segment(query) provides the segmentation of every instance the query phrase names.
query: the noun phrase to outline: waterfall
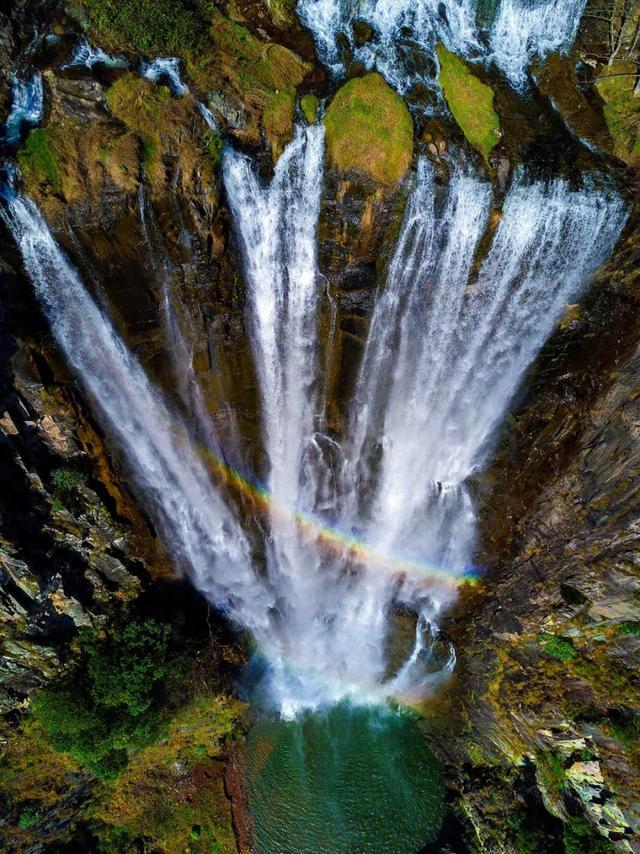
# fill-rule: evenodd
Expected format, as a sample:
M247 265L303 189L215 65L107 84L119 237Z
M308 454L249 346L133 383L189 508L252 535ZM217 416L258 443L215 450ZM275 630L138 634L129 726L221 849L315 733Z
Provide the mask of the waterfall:
M489 250L475 281L470 280L472 261L490 211L490 187L459 168L450 181L446 203L439 214L435 200L433 168L422 159L385 286L376 304L353 407L351 449L356 510L350 510L352 522L359 519L376 551L389 554L401 549L410 559L440 566L452 575L464 575L472 561L475 535L475 512L467 487L468 478L485 465L503 415L525 372L553 328L566 304L578 297L596 268L609 256L624 224L627 209L616 195L589 186L573 191L564 180L532 184L521 170L514 178ZM407 576L394 595L431 622L452 596L452 589L432 582L425 590L418 577Z
M55 241L33 202L5 189L1 215L13 235L56 341L96 410L108 436L123 455L141 501L160 532L176 566L188 572L197 586L218 606L260 638L268 626L272 598L266 585L259 583L253 571L249 546L241 527L215 487L198 450L178 416L171 411L86 290L71 265Z
M264 187L256 175L249 159L228 149L224 159L224 181L242 244L248 283L248 321L260 388L264 440L269 466L267 482L272 498L288 507L297 507L301 497L301 463L306 447L313 435L318 367L317 336L317 315L319 299L316 253L324 136L323 125L317 124L304 130L298 128L293 140L278 161L272 181ZM296 544L297 536L289 531L282 542L279 560L288 563L290 573L299 572L297 555L286 550ZM271 524L281 525L275 517Z
M524 374L569 301L576 298L615 243L626 217L625 207L616 195L589 184L574 190L564 180L533 184L522 170L515 175L489 248L475 276L471 273L492 211L492 187L465 167L454 168L443 201L429 160L420 159L399 239L375 307L358 380L348 434L341 445L324 434L324 416L315 394L322 382L316 332L320 290L316 266L315 235L321 179L321 129L298 130L278 164L271 183L260 181L246 156L225 150L224 177L244 260L248 290L248 317L261 393L264 442L269 461L268 486L272 507L268 540L269 574L281 617L264 651L269 661L268 692L285 715L344 697L369 702L388 696L418 697L454 663L453 654L435 656L433 628L440 610L455 597L456 581L469 573L475 544L476 514L466 482L487 462L501 419ZM415 614L415 645L400 663L391 655L393 613L398 610Z
M42 118L43 110L43 93L42 78L40 73L36 73L26 80L12 78L11 93L12 98L10 113L2 129L2 142L12 149L18 146L22 138L23 130L35 127Z
M130 64L126 58L122 56L111 55L102 49L91 46L86 38L81 38L68 60L60 66L61 70L83 67L92 70L98 66L115 69L124 69L130 67Z
M515 88L523 89L527 82L526 69L532 57L537 56L541 61L550 53L568 51L573 44L587 0L546 0L535 2L528 0L501 0L497 15L490 33L490 43L491 57Z
M527 82L527 68L533 58L544 59L550 52L563 52L571 49L587 0L500 0L493 23L488 29L478 26L478 0L418 0L409 6L402 0L298 0L297 11L302 22L313 34L320 58L335 77L345 73L338 38L340 34L347 38L353 58L370 69L376 68L396 90L405 95L417 82L434 86L437 65L436 44L441 41L449 50L474 61L494 62L504 73L515 88L523 89ZM353 24L359 20L366 21L372 28L373 34L370 42L363 44L354 37Z
M467 482L487 463L503 416L526 371L568 303L580 295L596 268L609 255L625 221L626 209L616 194L586 178L579 189L563 180L533 183L522 169L516 172L490 240L484 240L494 204L490 185L466 166L451 166L448 186L438 188L432 163L420 158L397 243L376 300L346 433L341 439L329 435L325 421L322 343L318 334L324 289L318 272L317 233L323 175L323 126L298 127L269 180L261 179L248 156L224 148L223 175L247 283L247 322L259 386L265 462L262 487L249 476L244 481L268 508L262 548L266 565L258 571L247 533L203 460L207 453L225 461L193 370L189 348L165 288L163 310L179 382L178 396L195 417L207 447L201 447L180 415L165 401L86 290L32 202L5 188L0 212L15 239L53 333L112 442L121 453L135 489L179 568L184 569L207 597L253 635L264 660L261 689L284 716L344 700L368 703L420 697L453 666L456 656L437 639L437 618L471 570L477 521ZM398 645L394 627L402 614L414 636ZM141 197L141 216L145 229L154 226ZM156 271L166 284L167 268Z
M151 61L141 61L139 71L141 76L155 83L159 83L167 85L174 96L182 96L188 93L189 89L183 82L180 75L180 60L175 57L159 57Z

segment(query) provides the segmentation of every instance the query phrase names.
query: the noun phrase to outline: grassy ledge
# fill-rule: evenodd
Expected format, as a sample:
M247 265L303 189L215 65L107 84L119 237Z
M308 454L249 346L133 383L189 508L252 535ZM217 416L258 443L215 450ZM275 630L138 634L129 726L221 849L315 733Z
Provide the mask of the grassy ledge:
M437 50L440 66L439 80L450 111L467 139L482 155L486 161L500 137L500 125L499 118L493 107L494 97L493 90L472 74L465 63L439 43Z

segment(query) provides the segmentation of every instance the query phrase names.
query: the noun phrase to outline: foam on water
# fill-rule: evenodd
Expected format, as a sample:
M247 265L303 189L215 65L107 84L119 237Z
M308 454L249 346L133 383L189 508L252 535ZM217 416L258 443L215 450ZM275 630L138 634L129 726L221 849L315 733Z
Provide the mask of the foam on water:
M140 75L155 83L166 83L174 96L181 96L187 94L189 91L188 87L183 83L180 74L180 60L175 57L159 57L151 61L142 60L140 64Z

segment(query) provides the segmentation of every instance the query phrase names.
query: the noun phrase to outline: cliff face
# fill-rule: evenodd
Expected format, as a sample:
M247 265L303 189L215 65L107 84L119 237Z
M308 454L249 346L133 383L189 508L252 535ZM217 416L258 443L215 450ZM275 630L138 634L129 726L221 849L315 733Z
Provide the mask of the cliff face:
M482 509L482 545L485 565L490 566L484 593L461 604L449 627L462 655L444 707L456 724L445 723L437 741L461 796L462 810L475 827L485 847L499 846L534 823L544 826L538 812L542 804L565 823L564 832L548 823L546 844L551 851L563 832L565 844L578 844L583 814L623 851L636 844L638 829L638 769L637 666L639 621L636 542L637 514L637 406L638 360L636 230L632 221L615 257L601 273L589 297L569 314L547 346L531 375L526 396L508 417L493 465L476 486Z
M325 100L327 157L320 226L320 262L332 310L323 318L332 429L340 435L373 303L402 216L415 150L428 154L445 180L447 147L466 146L464 113L454 122L414 119L381 77L356 68L343 88L327 79L307 34L287 3L210 8L198 3L166 31L157 21L150 46L126 20L107 26L97 3L65 6L20 3L0 23L3 67L33 64L45 73L45 119L18 153L26 191L35 200L89 288L155 381L175 400L188 393L184 367L194 370L221 439L238 432L249 460L259 462L257 395L244 312L244 288L220 177L221 135L201 120L196 102L207 103L227 136L256 155L266 176L299 122L317 120L318 100ZM581 306L572 306L528 378L525 395L513 406L491 469L477 479L476 496L482 519L479 563L490 568L482 591L460 603L447 628L458 648L459 670L441 698L430 737L445 766L467 843L483 850L575 850L606 837L624 851L640 832L637 665L640 653L637 538L639 405L638 242L635 213L618 250ZM197 664L182 689L165 688L179 728L193 703L230 703L227 666L242 659L224 625L194 593L175 617L170 566L154 532L127 489L123 465L104 440L51 338L8 238L3 260L0 396L0 534L1 624L0 703L11 748L3 822L14 850L38 850L56 838L114 842L117 806L133 798L146 806L128 820L127 845L142 837L167 850L189 838L196 851L201 830L198 810L173 819L185 837L163 837L143 778L157 760L164 769L157 786L178 786L205 811L212 802L220 818L220 845L233 847L219 761L232 727L215 734L215 750L199 759L173 743L159 758L147 744L118 783L100 781L81 764L58 767L60 753L45 754L56 784L44 793L43 776L27 780L11 734L34 693L90 655L78 640L87 629L103 639L141 618L179 622L171 643L188 645ZM594 158L574 137L590 139L607 153L596 162L635 182L630 122L619 125L627 90L598 93L574 72L576 59L602 67L589 51L606 36L586 21L571 62L553 59L536 73L540 91L525 105L494 79L496 116L503 139L485 155L498 200L515 163L532 155L542 171L594 165ZM82 28L106 50L125 54L134 67L141 52L179 54L191 92L181 98L130 71L107 68L60 70ZM358 89L380 109L363 150L368 118L358 113ZM34 752L46 750L40 729L28 740ZM29 44L31 22L37 21L41 38ZM187 605L200 615L191 627ZM177 756L185 767L170 777ZM6 72L0 97L9 98Z

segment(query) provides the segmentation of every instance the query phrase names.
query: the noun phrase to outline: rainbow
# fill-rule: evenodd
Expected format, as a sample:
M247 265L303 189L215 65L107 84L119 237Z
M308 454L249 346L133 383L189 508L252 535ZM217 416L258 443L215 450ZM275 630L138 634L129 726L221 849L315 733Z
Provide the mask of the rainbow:
M214 454L209 448L203 448L204 453L210 467L230 487L260 506L273 517L279 518L288 523L294 523L304 536L319 543L325 551L366 566L370 570L377 570L396 577L406 576L424 583L437 583L456 589L467 586L478 586L483 572L476 568L466 567L463 573L454 573L441 567L400 555L380 552L352 532L344 530L308 513L288 507L277 501L265 486L257 480L232 467Z

